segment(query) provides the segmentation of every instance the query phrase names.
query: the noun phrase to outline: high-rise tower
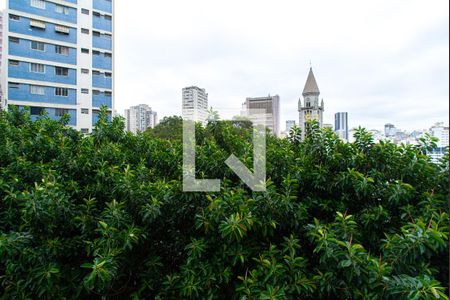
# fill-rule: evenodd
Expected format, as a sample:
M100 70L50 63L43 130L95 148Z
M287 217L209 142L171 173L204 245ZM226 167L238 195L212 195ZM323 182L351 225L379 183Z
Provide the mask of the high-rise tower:
M273 96L269 96L265 97L251 98L247 98L245 104L244 103L246 110L245 115L251 119L255 117L255 114L259 118L263 116L263 120L254 119L256 121L263 122L266 127L276 136L280 136L280 97L277 95Z
M299 126L301 129L304 136L306 128L306 123L311 120L316 120L321 128L323 127L323 123L324 103L323 99L319 101L320 91L318 86L313 71L311 67L309 73L304 89L303 94L304 106L300 97L298 105L299 117Z
M143 132L149 128L153 128L157 125L158 121L158 117L157 113L152 108L145 104L141 104L139 105L130 107L130 108L125 110L125 120L126 130L133 133Z
M206 92L206 90L195 86L187 87L182 89L182 110L184 119L202 123L204 125L206 125L208 117L208 95Z
M58 119L66 113L70 116L70 125L86 133L90 132L97 121L100 107L107 106L110 116L114 110L113 89L114 66L113 61L113 20L114 0L8 0L3 22L4 23L3 46L5 61L3 68L4 95L8 106L29 107L33 119L45 111L50 118Z
M348 142L349 138L348 116L348 112L340 112L335 114L335 123L334 130L337 135L343 140L347 142Z

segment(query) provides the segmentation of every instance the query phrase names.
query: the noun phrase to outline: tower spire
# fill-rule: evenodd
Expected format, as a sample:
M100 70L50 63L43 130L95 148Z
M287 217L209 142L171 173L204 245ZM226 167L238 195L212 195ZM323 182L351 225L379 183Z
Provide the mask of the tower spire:
M310 69L307 81L306 82L305 87L303 92L303 96L308 95L320 95L320 91L315 78L312 67L310 67Z

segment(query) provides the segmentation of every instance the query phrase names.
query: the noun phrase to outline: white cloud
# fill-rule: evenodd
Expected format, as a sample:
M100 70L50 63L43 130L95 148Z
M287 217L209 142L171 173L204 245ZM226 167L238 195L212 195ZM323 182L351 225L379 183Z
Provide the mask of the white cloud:
M301 94L311 59L326 106L325 120L331 124L336 111L349 111L351 126L363 125L372 128L380 128L388 121L406 129L424 128L439 120L448 122L449 102L448 74L449 70L449 24L448 1L399 0L360 1L356 0L327 1L269 0L238 0L218 1L204 0L130 1L116 0L116 104L119 112L131 105L145 103L150 105L162 116L181 114L181 88L192 84L206 88L210 96L210 105L217 108L235 109L237 115L246 97L273 94L281 95L283 123L287 119L298 119L297 101Z
M163 115L180 114L181 88L193 84L206 88L210 95L210 105L217 108L235 108L237 114L245 97L272 94L281 95L283 119L297 119L297 101L301 94L311 58L326 105L326 121L332 123L334 111L350 111L351 124L380 128L387 122L393 122L405 128L426 127L439 120L448 121L448 3L416 1L313 1L258 1L254 0L221 2L201 0L187 1L142 2L142 9L137 10L127 1L117 2L117 57L118 107L122 109L131 104L148 103ZM128 26L119 26L125 22Z

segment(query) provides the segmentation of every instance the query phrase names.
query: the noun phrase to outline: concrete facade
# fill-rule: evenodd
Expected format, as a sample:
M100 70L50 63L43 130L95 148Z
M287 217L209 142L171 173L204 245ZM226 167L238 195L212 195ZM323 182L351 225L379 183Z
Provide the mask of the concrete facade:
M255 110L261 112L265 112L265 116L262 117L265 119L264 125L276 136L280 136L280 97L277 95L273 96L269 96L265 97L251 98L247 98L244 104L246 117L252 120L252 116L255 114ZM256 114L261 114L257 112Z
M208 112L208 95L206 92L206 90L195 86L187 87L182 89L182 105L183 119L203 123L201 124L206 125L209 113Z
M106 106L111 117L114 110L114 88L113 31L114 0L8 0L4 16L3 50L4 49L3 83L5 94L6 106L13 105L21 108L30 107L32 118L36 118L45 110L50 118L58 119L66 113L71 117L69 125L85 133L89 133L98 120L100 107Z
M143 132L149 128L153 128L157 125L158 121L158 116L157 112L153 111L152 108L144 104L139 105L131 107L125 111L125 118L126 130L130 132L135 133Z

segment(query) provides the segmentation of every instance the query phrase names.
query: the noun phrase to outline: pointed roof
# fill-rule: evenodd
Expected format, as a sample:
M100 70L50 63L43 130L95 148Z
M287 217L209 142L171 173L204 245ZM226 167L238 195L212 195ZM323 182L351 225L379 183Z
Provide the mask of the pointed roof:
M318 86L313 72L312 68L311 66L309 73L307 81L304 88L303 95L310 94L320 94L320 91Z

